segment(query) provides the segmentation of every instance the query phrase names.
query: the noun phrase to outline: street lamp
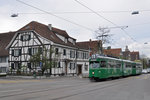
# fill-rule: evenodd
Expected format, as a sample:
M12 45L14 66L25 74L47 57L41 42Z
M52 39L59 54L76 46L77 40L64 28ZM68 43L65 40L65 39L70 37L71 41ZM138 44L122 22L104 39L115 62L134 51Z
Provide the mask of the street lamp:
M148 42L143 43L146 44L148 44Z
M12 14L11 17L18 17L18 14Z
M130 14L134 15L139 14L139 11L134 11Z

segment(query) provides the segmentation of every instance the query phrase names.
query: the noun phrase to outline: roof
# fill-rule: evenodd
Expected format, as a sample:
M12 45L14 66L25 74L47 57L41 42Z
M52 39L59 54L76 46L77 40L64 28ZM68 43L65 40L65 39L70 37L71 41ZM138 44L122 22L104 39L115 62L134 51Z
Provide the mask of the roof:
M92 40L89 41L77 42L78 47L82 48L83 49L91 49L98 48L98 42L99 44L98 40L90 41Z
M0 56L8 56L9 55L8 50L5 49L8 44L9 44L16 32L8 32L6 33L1 33L0 36Z
M105 55L117 56L118 57L121 55L122 51L122 49L121 48L118 48L114 49L105 49L104 52Z
M66 43L59 38L56 34L56 33L68 39L69 38L74 39L72 40L77 40L69 36L65 30L63 30L53 27L51 28L52 30L49 29L48 25L45 25L41 23L34 21L33 21L31 22L20 29L19 28L18 32L25 31L29 31L30 30L34 31L41 36L45 38L54 42L55 43L64 45L74 47L76 47L76 45L74 45L70 42L69 41Z
M52 27L52 30L50 30L48 26L37 22L35 21L33 21L23 27L17 31L13 32L1 33L0 36L0 56L8 56L8 48L7 50L4 48L9 47L10 42L14 40L12 40L14 36L14 35L20 32L27 31L34 31L41 36L45 38L54 42L55 43L71 47L81 48L76 44L74 46L74 44L68 41L67 43L66 43L59 38L56 34L56 33L62 36L63 36L68 39L69 38L74 39L72 40L77 40L69 36L65 30L57 29L59 28Z
M139 55L139 52L138 51L134 51L129 53L132 55Z

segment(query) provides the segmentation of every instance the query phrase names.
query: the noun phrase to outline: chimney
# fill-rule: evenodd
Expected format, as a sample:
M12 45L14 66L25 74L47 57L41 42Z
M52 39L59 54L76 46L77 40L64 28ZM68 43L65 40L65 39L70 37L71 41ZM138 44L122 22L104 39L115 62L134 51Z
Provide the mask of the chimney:
M125 51L129 51L128 46L126 46Z
M89 39L90 42L93 40Z
M49 31L50 30L52 30L52 24L48 24Z

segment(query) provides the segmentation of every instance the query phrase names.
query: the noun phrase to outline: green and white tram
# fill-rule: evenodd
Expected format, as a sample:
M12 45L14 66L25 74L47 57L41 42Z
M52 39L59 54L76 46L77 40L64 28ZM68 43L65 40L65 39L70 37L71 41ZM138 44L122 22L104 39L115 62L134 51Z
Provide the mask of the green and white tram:
M102 56L96 56L89 59L90 68L89 66L89 78L92 79L96 80L103 79L112 78L126 76L141 74L142 65L141 63L137 63L132 61L119 59L110 57Z

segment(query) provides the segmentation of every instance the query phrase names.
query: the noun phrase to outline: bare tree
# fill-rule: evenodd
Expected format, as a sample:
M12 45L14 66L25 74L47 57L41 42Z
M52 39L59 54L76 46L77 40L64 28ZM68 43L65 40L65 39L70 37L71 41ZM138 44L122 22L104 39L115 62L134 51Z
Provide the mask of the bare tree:
M110 39L109 39L111 35L107 33L111 32L110 31L110 29L106 27L102 28L103 27L99 27L98 30L95 31L96 39L100 40L99 41L98 48L99 46L99 54L103 54L103 44L108 43L110 43Z

